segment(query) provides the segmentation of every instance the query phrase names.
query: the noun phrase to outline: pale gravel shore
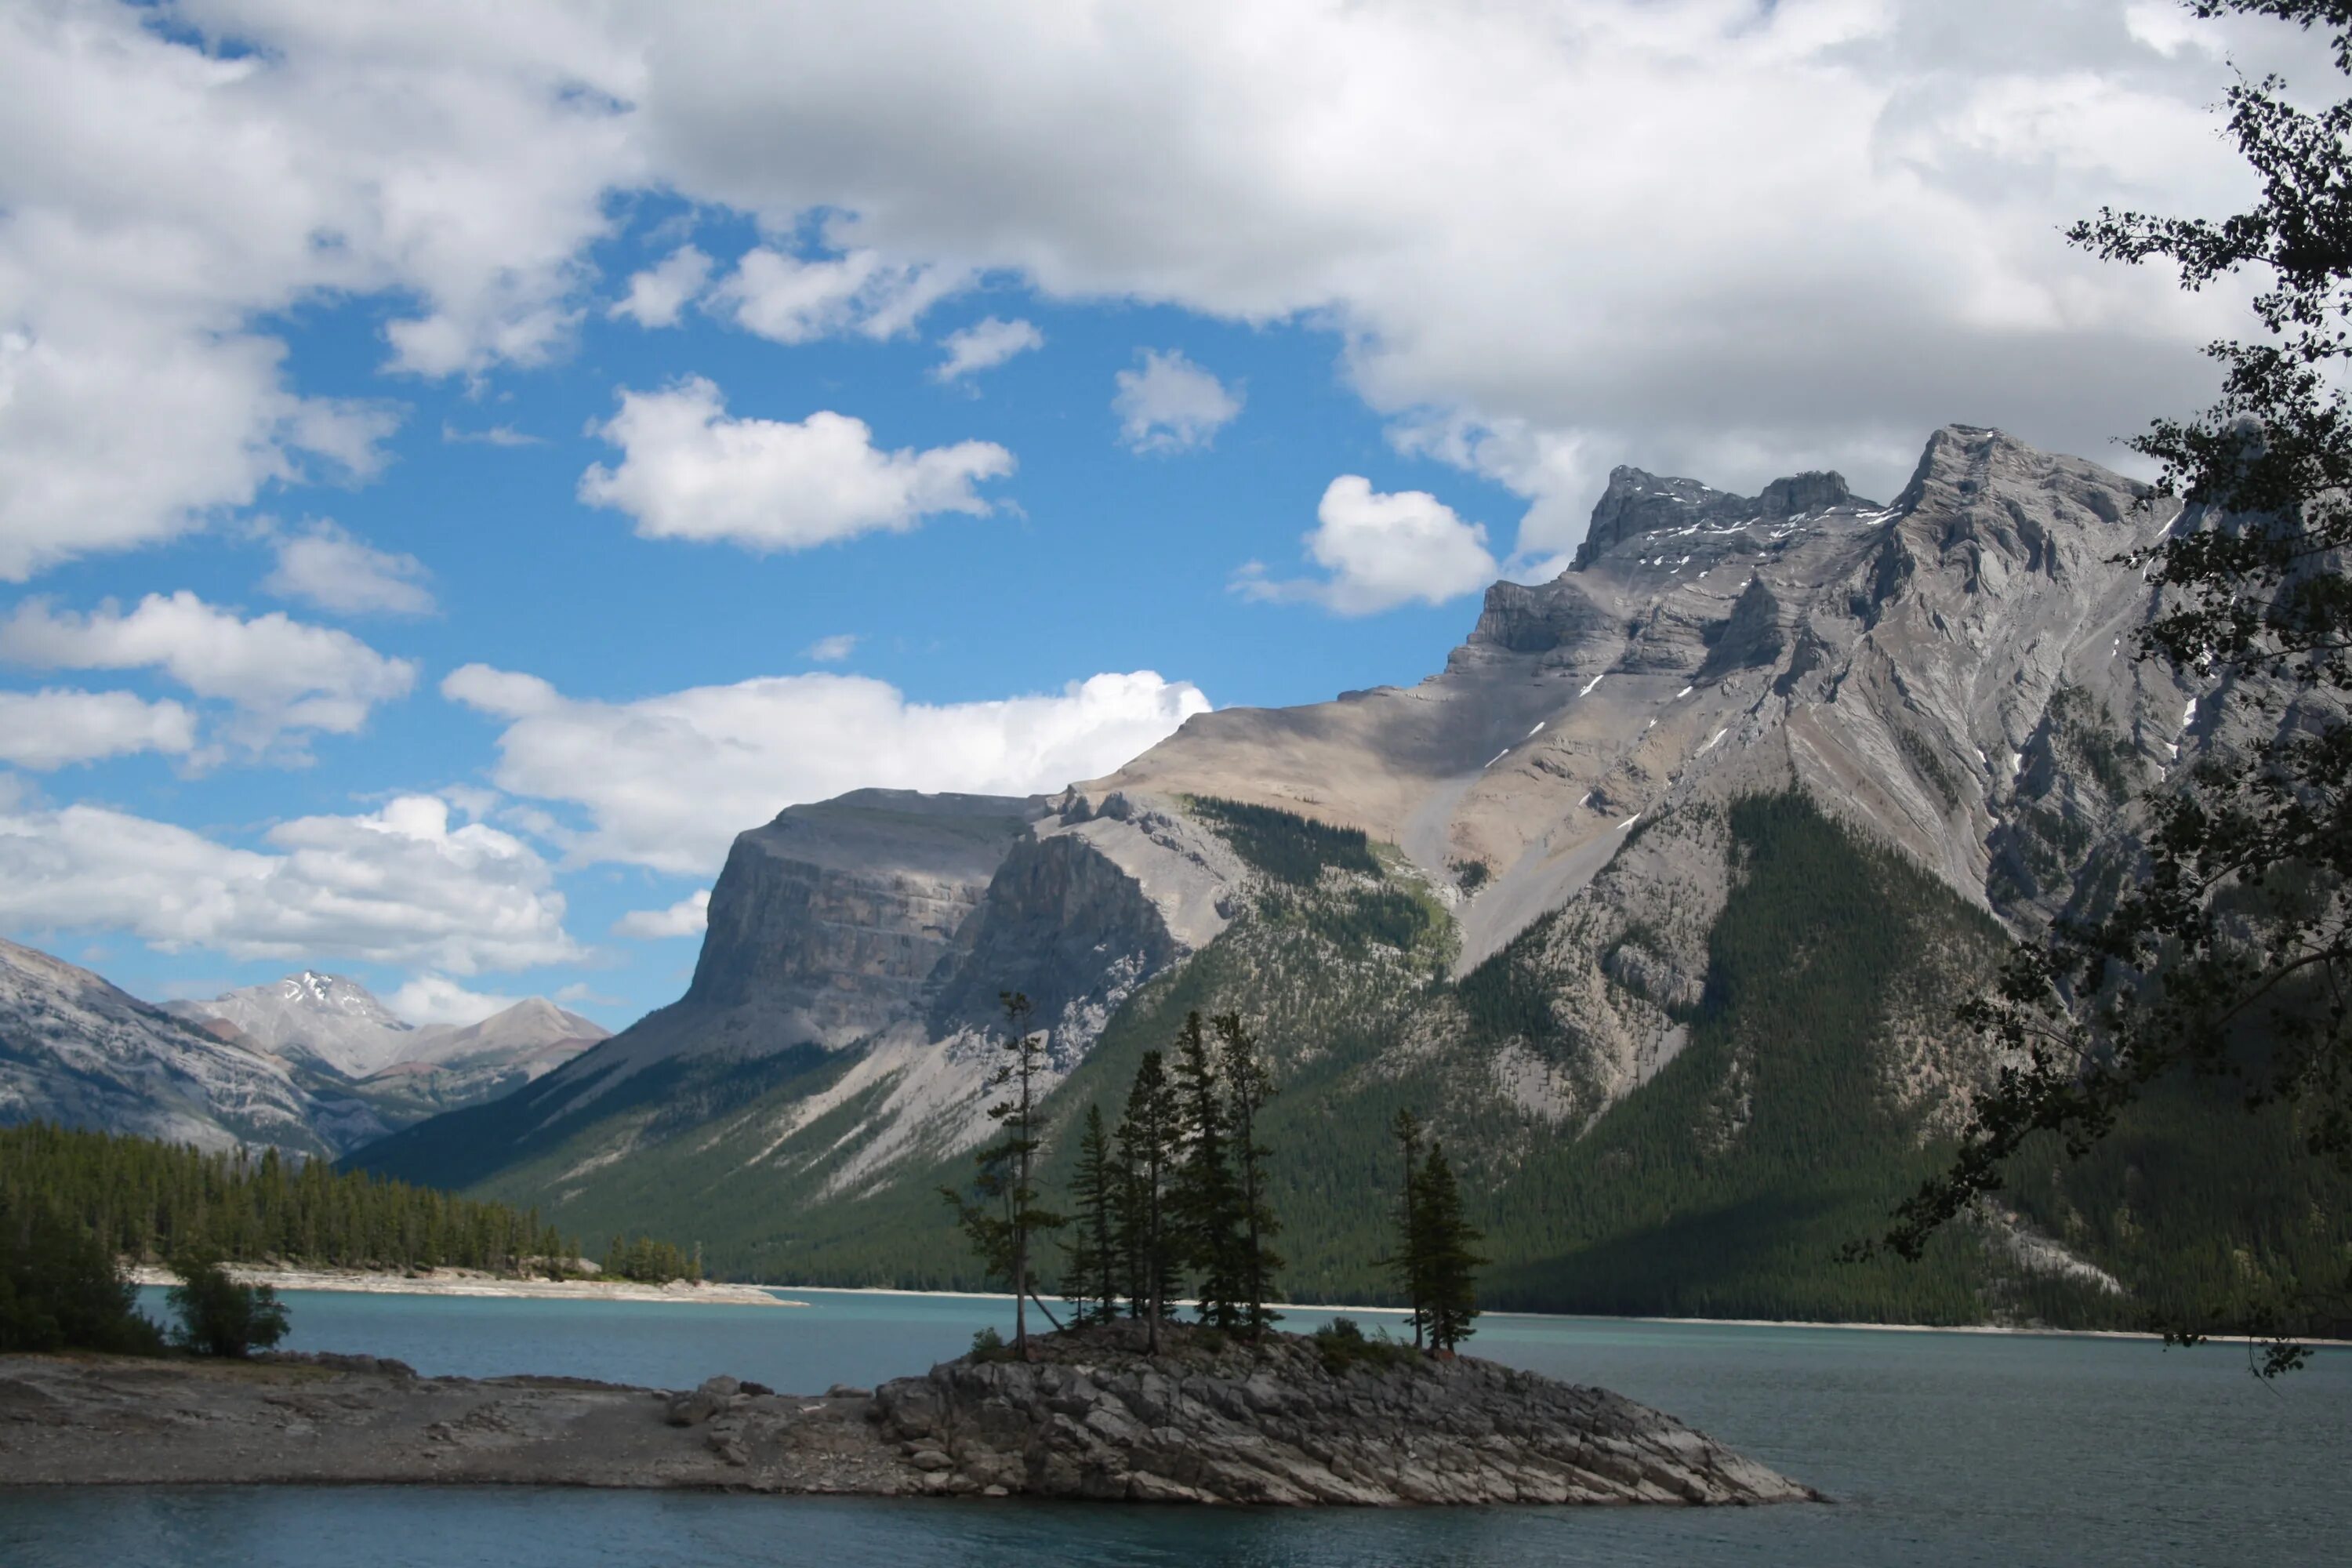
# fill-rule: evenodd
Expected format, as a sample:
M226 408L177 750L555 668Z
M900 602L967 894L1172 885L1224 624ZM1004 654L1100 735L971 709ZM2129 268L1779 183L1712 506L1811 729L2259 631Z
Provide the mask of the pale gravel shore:
M262 1268L232 1266L228 1271L241 1282L268 1285L278 1290L530 1300L565 1300L733 1306L805 1307L808 1303L779 1297L761 1287L733 1283L677 1281L660 1286L628 1281L515 1279L466 1270L438 1270L418 1275L381 1272ZM139 1267L126 1271L133 1282L148 1287L177 1284L177 1276L161 1268Z

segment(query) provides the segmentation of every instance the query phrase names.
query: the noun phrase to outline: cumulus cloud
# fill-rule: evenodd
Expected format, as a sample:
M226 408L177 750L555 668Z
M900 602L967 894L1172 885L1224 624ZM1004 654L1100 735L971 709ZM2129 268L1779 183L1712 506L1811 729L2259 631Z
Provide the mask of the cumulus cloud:
M2099 205L2219 214L2249 195L2248 174L2213 130L2228 58L2315 87L2330 80L2323 42L2261 19L2201 24L2145 1L1933 0L1595 0L1577 7L1332 5L1318 0L1200 0L1073 26L1062 4L622 8L514 0L462 29L414 0L183 0L163 29L147 7L92 1L0 10L0 576L162 537L380 441L383 413L304 396L266 321L314 298L395 300L390 365L415 374L479 374L560 353L595 285L591 248L645 189L747 216L770 235L814 235L814 259L762 245L727 276L732 318L783 340L908 331L929 304L976 275L1002 273L1058 299L1145 300L1256 324L1307 319L1336 332L1348 382L1381 413L1417 422L1430 412L1593 459L1521 465L1507 440L1458 447L1547 517L1521 553L1557 549L1615 460L1750 488L1801 460L1843 467L1865 492L1891 493L1925 430L1955 416L1994 421L2041 443L2086 453L2211 393L2198 343L2237 326L2237 289L2183 297L2165 272L2104 266L2066 250L2053 231Z
M420 12L355 5L333 15L243 0L198 0L174 7L168 30L147 6L100 3L0 9L0 579L17 580L65 558L152 542L252 501L265 484L368 474L394 420L384 407L302 395L289 384L282 343L258 321L318 297L378 294L404 301L387 335L396 368L433 374L542 358L564 340L588 243L606 228L603 194L643 167L616 97L634 67L609 35L526 0L463 40L415 34Z
M608 314L614 318L628 318L651 330L676 325L687 305L701 294L710 275L713 259L692 244L680 247L655 267L632 275L627 294L610 308Z
M430 574L415 556L376 550L331 521L321 521L291 534L280 534L274 542L276 566L261 584L263 590L279 597L306 601L325 609L344 614L380 613L406 616L428 615L436 605L425 584Z
M626 861L686 875L709 875L720 863L734 832L786 806L868 786L1019 795L1045 792L1110 771L1210 706L1198 688L1146 671L1097 675L1054 693L946 705L916 704L882 680L827 673L760 679L616 703L572 699L540 679L469 664L444 679L443 694L504 722L495 782L510 794L573 804L592 825L572 853L577 858Z
M162 950L206 949L240 960L352 961L423 967L458 975L574 961L583 952L563 929L565 903L545 862L520 839L479 823L451 827L446 803L431 796L402 796L368 815L308 816L279 824L265 834L266 850L235 847L178 826L88 804L51 809L18 802L0 808L0 923L16 930L124 931Z
M992 507L974 486L1013 471L1013 454L993 443L972 441L918 451L878 448L863 420L824 410L797 423L727 416L721 391L706 378L691 377L658 392L622 391L620 410L599 432L625 454L617 468L593 464L582 477L577 491L583 503L626 511L642 537L727 541L756 551L797 550L875 531L905 531L929 515L949 511L984 516Z
M362 728L374 704L405 696L414 683L417 667L411 661L385 657L347 632L294 621L279 612L245 619L184 590L168 596L151 594L127 615L110 602L89 616L58 611L44 600L26 601L0 627L0 659L37 668L77 669L154 668L196 695L235 706L222 731L230 745L254 753L282 746L299 752L307 732L352 733Z
M1019 354L1042 348L1045 340L1041 331L1025 320L1003 320L992 316L949 334L940 343L948 356L930 373L937 381L950 382L995 367Z
M408 1023L422 1026L446 1025L469 1026L517 1005L520 997L472 991L444 975L429 973L415 977L398 987L383 1000L392 1013Z
M1324 579L1269 580L1255 563L1237 575L1235 586L1248 596L1268 600L1307 600L1346 616L1370 615L1415 601L1434 605L1486 587L1500 574L1500 566L1486 548L1484 527L1464 521L1453 510L1424 491L1377 493L1364 477L1345 474L1332 480L1318 504L1318 526L1304 537L1309 557L1328 574Z
M1121 419L1121 439L1134 450L1145 452L1173 452L1209 446L1217 431L1239 416L1243 406L1242 396L1178 351L1147 350L1141 353L1141 367L1118 372L1112 407Z
M744 254L732 272L710 291L710 303L746 330L780 343L795 344L848 332L880 341L911 331L931 306L969 286L969 271L951 265L912 265L892 262L872 249L856 249L835 258L805 259L761 247Z
M195 747L196 715L174 700L147 701L124 691L94 692L50 689L34 692L0 692L0 761L39 772L123 754L150 751L184 756Z
M611 928L614 936L647 939L660 939L700 934L707 927L709 889L701 889L665 909L630 910Z
M1140 297L1255 323L1308 316L1341 334L1349 382L1383 413L1454 410L1584 441L1607 458L1550 503L1585 509L1612 461L1632 461L1750 489L1783 468L1779 451L1822 452L1871 493L1892 493L1926 431L1953 417L1994 420L2033 440L2099 456L2153 413L2204 401L2212 380L2195 346L2241 319L2230 296L2181 297L2168 274L2105 266L2067 251L2054 230L2104 203L2157 210L2227 212L2250 188L2208 110L2228 80L2214 56L2138 25L2139 0L2050 6L2001 0L1958 10L1932 0L1836 0L1765 7L1745 0L1601 0L1574 7L1330 6L1307 0L1211 0L1073 29L1049 4L959 12L880 3L817 28L790 11L731 11L722 24L680 30L653 61L642 99L681 188L769 216L829 210L834 242L1019 272L1055 297ZM2198 29L2256 72L2277 66L2315 89L2330 80L2323 52L2271 22Z
M856 634L835 634L818 639L804 649L804 656L816 662L837 663L849 658L860 639Z

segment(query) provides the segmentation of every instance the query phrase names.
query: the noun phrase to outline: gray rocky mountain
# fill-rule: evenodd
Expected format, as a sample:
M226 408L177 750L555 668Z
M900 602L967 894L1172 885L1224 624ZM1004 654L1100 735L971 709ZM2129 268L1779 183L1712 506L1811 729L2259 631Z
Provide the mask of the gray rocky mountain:
M350 1078L362 1078L400 1058L414 1030L362 986L348 978L307 970L278 981L230 991L214 999L166 1002L164 1010L202 1026L222 1026L213 1031L278 1057L308 1056Z
M2156 594L2120 556L2174 527L2178 511L2122 476L1972 426L1937 431L1901 495L1885 505L1853 497L1835 474L1801 474L1745 497L1619 468L1571 568L1545 584L1496 584L1466 642L1429 679L1300 708L1205 712L1116 773L1037 801L866 793L790 811L740 838L711 898L711 929L688 996L510 1098L391 1138L368 1158L398 1173L475 1184L598 1227L643 1223L662 1170L691 1166L704 1216L729 1204L794 1221L744 1220L736 1265L909 1278L913 1254L868 1245L883 1204L911 1227L942 1162L974 1142L998 991L1025 991L1069 1086L1056 1104L1116 1103L1114 1079L1187 1005L1242 1005L1274 1043L1292 1099L1314 1085L1320 1194L1374 1172L1353 1164L1400 1096L1424 1105L1496 1189L1531 1292L1548 1258L1579 1247L1538 1190L1552 1166L1622 1194L1624 1225L1663 1189L1631 1177L1664 1137L1703 1165L1729 1152L1757 1163L1706 1200L1737 1206L1737 1184L1808 1180L1766 1158L1762 1130L1798 1100L1865 1094L1801 1136L1851 1125L1882 1189L1992 1066L1950 1021L1951 1002L1987 974L2001 942L2128 873L2131 795L2194 759L2224 728L2282 721L2132 656ZM1877 970L1820 975L1844 1056L1811 1060L1779 1049L1812 1004L1733 984L1734 934L1758 930L1791 974L1902 935ZM2000 1247L2103 1291L2107 1278L2025 1228ZM1832 860L1857 901L1787 891ZM1293 1255L1307 1271L1351 1223L1336 1211ZM1361 831L1370 847L1322 856L1305 824Z
M95 974L35 950L0 940L0 1121L47 1121L143 1134L218 1150L250 1143L272 1143L309 1152L331 1152L352 1118L311 1096L281 1061L236 1042L223 1040L123 993Z
M494 1098L547 1073L608 1036L610 1031L543 998L529 998L473 1025L414 1026L399 1018L362 985L351 978L306 970L278 981L230 991L216 998L169 1003L164 1010L199 1028L285 1061L297 1078L325 1100L352 1103L362 1110L338 1147L352 1147L431 1114Z

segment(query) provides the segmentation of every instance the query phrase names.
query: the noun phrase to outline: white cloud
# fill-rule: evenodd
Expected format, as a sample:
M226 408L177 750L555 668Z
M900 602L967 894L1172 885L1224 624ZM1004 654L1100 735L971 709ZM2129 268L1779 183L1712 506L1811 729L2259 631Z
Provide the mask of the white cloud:
M1172 452L1210 446L1216 432L1239 416L1243 406L1242 397L1179 351L1142 351L1142 369L1118 372L1112 407L1121 419L1121 438L1137 451Z
M860 638L856 634L835 634L818 639L804 649L804 656L816 662L835 663L845 660L850 657Z
M348 961L420 966L456 975L573 961L582 952L562 928L566 904L543 860L518 839L479 823L451 828L446 803L430 796L403 796L367 816L304 817L279 824L265 836L268 850L237 848L169 824L85 804L51 810L19 803L0 810L0 923L16 930L121 930L167 952L201 947L241 960L269 959L317 963Z
M394 418L384 408L304 395L289 386L283 346L258 321L316 299L390 295L414 311L388 331L399 368L434 374L541 358L563 341L587 243L605 229L604 191L640 177L627 117L614 106L637 68L602 30L523 0L463 39L410 32L432 7L334 7L334 18L267 0L190 0L173 8L169 37L150 7L95 1L0 8L0 578L18 580L58 561L162 540L253 500L265 484L372 471ZM207 49L190 32L255 47Z
M1023 353L1041 349L1045 342L1044 334L1027 320L1006 321L992 316L953 332L940 341L948 355L932 372L933 378L945 383L995 367Z
M1254 563L1237 576L1235 586L1249 596L1267 600L1310 600L1345 616L1370 615L1416 601L1433 605L1487 587L1502 570L1486 548L1485 528L1463 521L1453 510L1426 492L1376 493L1362 476L1344 475L1331 480L1318 508L1318 527L1305 536L1309 556L1328 573L1328 578L1271 582Z
M530 0L462 9L449 0L181 0L160 28L150 7L87 0L0 8L0 578L163 537L356 454L373 463L383 413L305 396L268 322L315 300L394 301L393 367L475 376L560 353L596 287L591 251L641 190L745 214L771 235L814 233L816 261L763 246L731 274L737 318L782 338L908 331L929 303L977 275L1002 273L1058 299L1146 300L1256 324L1307 319L1339 335L1349 382L1384 415L1454 416L1591 451L1599 460L1530 499L1555 518L1580 511L1610 461L1635 461L1750 489L1800 450L1885 495L1925 430L1953 416L1993 420L2046 446L2105 455L2108 437L2210 396L2200 343L2237 325L2237 289L2183 297L2165 271L2103 266L2065 249L2054 229L2096 206L2231 211L2251 187L2208 110L2230 81L2223 58L2325 88L2325 43L2264 19L2192 24L2149 0L1988 0L1962 8L1939 0L1593 0L1573 7L1333 5L1319 0L1202 0L1070 22L1066 5L617 7Z
M709 889L701 889L665 909L630 910L611 928L614 936L651 939L671 938L699 934L707 928Z
M761 679L613 704L570 698L536 678L470 664L444 679L443 695L505 721L495 780L508 793L578 805L593 825L574 851L576 858L627 861L685 875L710 875L737 830L789 805L868 786L1020 795L1044 792L1111 771L1210 705L1197 688L1146 671L1098 675L1054 693L949 705L916 704L882 680L825 673Z
M670 328L678 321L685 307L701 294L709 278L713 259L692 244L680 247L654 268L635 273L630 279L628 294L608 309L609 317L632 319L646 329Z
M35 692L0 692L0 762L39 771L147 751L185 756L195 745L195 715L181 704L171 700L149 702L125 691L93 692L49 689Z
M404 1021L420 1026L445 1025L471 1026L515 1005L521 998L471 991L442 974L427 973L406 981L383 1000L390 1011Z
M992 507L973 487L1013 471L1013 456L996 444L971 440L923 451L879 449L864 421L832 412L816 412L799 423L726 416L720 389L705 378L690 377L659 392L622 391L620 410L599 432L625 454L617 469L593 464L582 477L577 492L583 502L626 511L642 537L727 541L754 550L796 550L874 531L905 531L930 514L950 511L984 516Z
M58 612L45 600L26 601L0 627L0 659L37 668L79 669L155 668L196 695L235 705L223 732L230 745L256 754L280 746L299 754L306 731L352 733L362 728L374 704L405 696L415 680L414 662L384 657L348 632L295 621L278 612L244 620L184 590L169 596L150 595L127 615L110 602L89 616Z
M1045 0L979 11L877 3L816 26L791 9L730 11L722 24L674 28L651 63L641 100L678 187L779 223L825 214L828 242L1021 274L1051 296L1164 301L1251 323L1307 318L1342 335L1349 381L1382 413L1460 412L1583 443L1607 458L1559 508L1588 507L1608 462L1635 461L1751 489L1784 467L1741 454L1822 449L1868 493L1891 494L1925 432L1949 418L1990 419L2039 442L2105 457L2109 437L2210 396L2211 373L2195 347L2240 321L2232 291L2185 298L2166 271L2108 267L2067 250L2055 230L2105 203L2152 211L2229 212L2251 188L2209 110L2229 80L2211 53L2134 36L2124 0L2062 6L2000 0L1958 9L1937 0L1597 0L1575 6L1328 5L1314 0L1208 0L1077 28ZM2210 30L2253 71L2279 67L2315 90L2333 81L2322 48L2273 22Z
M516 430L510 426L494 425L476 429L463 428L446 419L441 429L444 442L458 445L484 445L503 447L519 447L542 445L544 438Z
M890 261L872 249L856 249L836 258L809 260L761 247L743 254L733 271L710 291L710 303L749 331L782 343L795 344L848 332L881 341L912 330L929 307L967 287L971 278L964 268L948 265L910 265Z
M434 597L425 584L430 574L415 556L378 551L331 521L321 521L296 533L275 538L276 567L262 582L263 590L279 597L303 600L329 610L345 614L383 613L407 616L429 615L435 608Z

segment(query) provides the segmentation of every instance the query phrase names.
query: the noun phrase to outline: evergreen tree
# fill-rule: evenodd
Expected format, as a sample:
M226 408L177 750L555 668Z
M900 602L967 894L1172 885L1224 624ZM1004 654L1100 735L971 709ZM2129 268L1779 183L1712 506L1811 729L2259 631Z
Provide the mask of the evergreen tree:
M1158 1352L1160 1324L1167 1315L1179 1264L1170 1189L1180 1146L1178 1102L1160 1051L1143 1053L1118 1133L1126 1175L1117 1232L1118 1243L1128 1262L1128 1286L1135 1314L1144 1318L1149 1327L1148 1351Z
M1282 1316L1265 1304L1284 1260L1269 1243L1282 1230L1268 1196L1265 1163L1273 1150L1258 1142L1258 1117L1275 1090L1254 1037L1246 1031L1238 1014L1230 1012L1213 1017L1220 1065L1227 1089L1230 1131L1240 1219L1236 1277L1245 1329L1255 1338Z
M172 1267L182 1281L168 1291L167 1300L181 1321L170 1334L173 1345L199 1355L243 1359L255 1349L268 1350L289 1331L289 1313L269 1285L244 1285L228 1275L216 1255L200 1247L174 1259Z
M1415 1347L1423 1346L1428 1282L1426 1274L1423 1208L1421 1197L1423 1127L1411 1110L1400 1109L1391 1121L1391 1132L1400 1147L1402 1177L1395 1219L1396 1246L1389 1257L1377 1260L1379 1265L1392 1269L1408 1307Z
M1076 1238L1066 1249L1067 1265L1062 1294L1076 1306L1075 1322L1112 1321L1118 1315L1120 1252L1115 1234L1124 1173L1113 1158L1109 1136L1098 1106L1089 1106L1079 1144L1071 1194L1076 1223Z
M1416 1183L1413 1201L1417 1213L1413 1247L1421 1285L1422 1311L1426 1320L1431 1349L1447 1353L1475 1331L1470 1325L1479 1312L1475 1294L1475 1270L1486 1260L1474 1249L1484 1236L1464 1217L1457 1180L1440 1143L1433 1142Z
M137 1311L135 1289L120 1276L114 1257L97 1237L46 1203L31 1202L0 1184L0 1352L80 1350L140 1354L160 1352L163 1340L154 1324Z
M1200 1013L1190 1012L1177 1039L1177 1078L1182 1144L1172 1203L1181 1231L1181 1258L1200 1274L1197 1291L1199 1321L1221 1330L1234 1330L1241 1321L1244 1288L1240 1279L1241 1198L1229 1149L1226 1110L1220 1090L1216 1059L1204 1035Z
M1045 1036L1027 1029L1032 1005L1024 994L1002 993L1007 1036L998 1044L1003 1058L987 1080L988 1092L1004 1091L1005 1098L988 1107L985 1115L1002 1130L998 1140L975 1153L979 1171L971 1184L975 1204L952 1188L941 1188L942 1195L955 1207L974 1251L990 1273L1008 1281L1016 1303L1015 1352L1026 1361L1031 1353L1026 1327L1026 1307L1036 1299L1032 1260L1038 1234L1063 1226L1066 1217L1038 1206L1033 1171L1041 1142L1037 1135L1037 1081L1045 1072Z

